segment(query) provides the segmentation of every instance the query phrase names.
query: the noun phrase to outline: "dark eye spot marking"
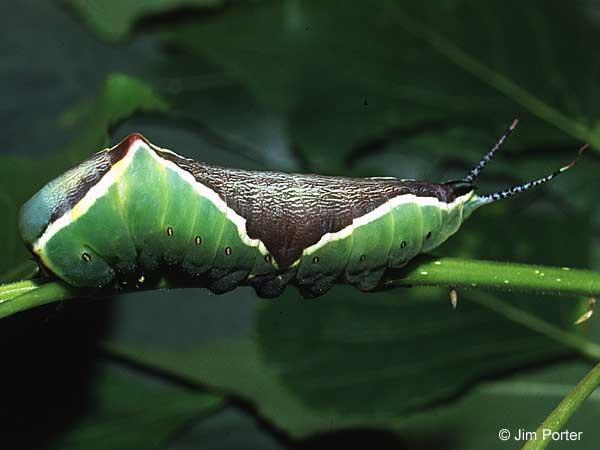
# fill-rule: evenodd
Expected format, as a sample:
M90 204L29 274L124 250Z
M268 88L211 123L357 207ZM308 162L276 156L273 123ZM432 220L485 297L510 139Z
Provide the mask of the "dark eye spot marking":
M407 244L407 243L406 241L402 241L400 245L401 248L405 248Z
M167 227L167 228L166 232L169 237L173 236L173 228L171 227Z
M319 257L315 256L312 261L314 262L312 263L316 263L315 264L319 262Z
M366 255L361 255L360 257L360 261L365 261L366 259Z
M91 261L91 255L85 252L83 254L82 252L82 257L83 261L87 263L87 262Z
M266 254L264 258L267 263L270 263L271 261L271 255Z
M201 245L201 243L202 241L200 236L196 236L194 240L194 241L197 246Z
M432 233L433 232L429 231L426 236L426 239L430 239L432 235Z
M232 254L232 248L230 247L226 247L225 250L225 254L228 256Z

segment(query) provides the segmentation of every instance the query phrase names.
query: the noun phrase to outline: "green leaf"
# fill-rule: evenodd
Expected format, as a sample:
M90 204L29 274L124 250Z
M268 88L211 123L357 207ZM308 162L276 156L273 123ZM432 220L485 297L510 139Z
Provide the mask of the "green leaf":
M436 448L469 450L519 448L525 444L525 438L518 439L518 430L530 432L535 431L541 417L549 413L571 390L576 380L581 379L590 368L583 364L570 362L555 366L532 370L503 380L483 383L459 401L442 405L434 413L418 414L400 423L397 430L408 448L423 448L432 442L436 442ZM554 442L552 448L571 449L587 449L594 446L597 427L595 419L600 402L600 395L593 393L569 423L567 428L571 431L582 432L581 440ZM499 433L503 428L511 432L510 441L499 440Z
M287 299L272 303L262 309L258 324L259 336L267 362L277 368L283 380L302 400L315 409L351 414L387 416L391 418L457 395L480 379L514 370L525 365L549 361L570 352L564 347L554 343L524 327L499 317L491 310L462 300L457 311L452 311L449 303L439 301L447 297L447 292L414 291L409 294L399 291L385 295L366 296L346 290L343 295L316 302L300 302ZM562 316L563 326L574 322L575 313Z
M103 39L114 42L127 38L141 18L167 13L178 9L191 8L196 8L200 10L213 9L224 4L226 0L107 0L65 0L83 19L91 29Z
M168 108L167 103L142 81L122 74L114 74L109 76L98 95L90 101L75 107L65 114L62 120L64 125L72 127L75 138L67 148L50 156L41 158L27 158L3 155L0 159L0 203L3 213L0 219L0 232L4 238L0 242L0 273L13 272L27 259L27 253L17 232L17 217L20 206L43 185L59 174L100 149L107 144L109 129L136 113L165 112ZM8 277L0 275L0 280Z
M256 344L252 339L242 338L234 340L224 340L211 344L194 347L188 346L183 350L160 348L137 347L113 343L108 348L113 353L131 358L137 361L172 372L198 382L211 384L227 393L235 394L248 400L256 407L259 414L295 437L300 437L327 430L357 426L390 424L390 422L377 417L355 417L345 414L323 412L307 406L282 383L277 369L265 364L262 360Z
M262 304L258 324L260 347L251 339L253 334L234 340L223 339L209 344L187 343L184 348L157 344L146 346L142 343L111 342L110 351L195 381L209 384L221 390L247 399L255 405L259 414L296 437L308 436L314 433L357 426L395 427L405 415L454 396L473 386L475 381L534 364L552 361L573 351L474 303L460 301L458 311L452 311L449 303L438 300L447 298L447 292L415 290L412 294L399 290L391 294L364 295L347 287L317 301L299 301L291 295L276 301ZM559 319L560 325L571 324L576 316L573 299L553 300L553 307L537 305L544 317L556 320L556 306L566 313Z
M63 434L47 448L55 450L80 449L87 448L98 450L160 449L172 437L173 433L188 425L191 420L212 414L221 408L223 403L219 397L205 392L187 390L170 386L138 376L111 369L105 369L95 380L91 388L92 406Z
M66 150L72 164L79 163L82 158L100 149L108 144L109 130L113 127L137 113L166 113L169 106L161 96L157 95L152 87L140 80L125 74L116 73L108 76L102 89L98 95L89 102L80 103L64 113L61 119L63 125L76 131L76 137Z
M599 136L596 130L587 127L585 123L572 119L519 85L501 72L492 68L463 50L444 34L436 31L398 7L394 15L398 22L408 33L424 41L433 49L445 57L456 66L465 70L513 100L532 113L574 137L585 141L589 141L594 145L600 144ZM538 32L544 32L546 24L538 24ZM543 18L539 16L530 18L532 22L536 22ZM531 10L533 16L537 11Z
M219 413L205 419L196 424L193 428L175 439L165 450L190 450L200 448L222 450L251 449L270 450L284 450L289 448L269 434L263 424L259 423L251 416L242 413L233 407L229 407Z
M63 0L68 4L80 15L90 28L102 38L108 41L117 41L128 37L137 23L143 18L167 13L178 9L195 8L202 10L213 9L224 4L226 0L146 0L142 1L136 0Z
M188 52L208 58L226 69L230 76L246 85L262 102L288 114L293 139L306 159L321 170L340 172L353 149L386 139L390 134L406 137L440 131L460 125L495 133L509 124L516 113L531 131L528 143L544 144L558 136L597 143L599 89L595 79L597 60L592 43L600 37L599 27L588 19L589 12L577 5L565 12L558 2L529 2L525 8L511 7L500 1L486 2L485 8L477 1L437 3L383 1L375 8L368 2L355 2L351 7L343 7L335 0L273 2L232 7L209 22L189 22L171 27L167 36L168 42Z

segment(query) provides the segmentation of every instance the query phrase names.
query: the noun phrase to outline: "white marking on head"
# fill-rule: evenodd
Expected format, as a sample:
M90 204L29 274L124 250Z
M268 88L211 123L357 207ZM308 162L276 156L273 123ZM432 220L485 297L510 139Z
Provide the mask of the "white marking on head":
M136 140L134 144L128 150L127 154L122 159L115 163L107 173L93 186L89 190L73 207L49 225L45 231L33 245L33 249L36 254L40 255L45 262L43 255L43 250L49 240L61 230L72 223L88 211L98 199L105 195L113 184L121 177L133 160L135 153L141 148L148 147L142 140ZM105 151L111 150L107 148Z

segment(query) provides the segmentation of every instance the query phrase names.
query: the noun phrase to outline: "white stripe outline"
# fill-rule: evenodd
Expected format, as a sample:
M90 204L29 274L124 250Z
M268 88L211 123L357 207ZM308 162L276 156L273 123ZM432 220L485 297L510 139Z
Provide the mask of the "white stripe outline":
M454 209L467 202L473 194L473 191L456 198L452 203L445 203L434 197L419 197L412 194L405 194L394 197L367 214L354 219L352 223L341 230L331 233L327 233L322 236L318 242L308 247L303 251L303 255L310 255L328 243L334 241L346 238L350 236L356 228L366 225L380 218L389 213L395 208L401 205L413 203L421 206L431 206L446 210L449 214Z

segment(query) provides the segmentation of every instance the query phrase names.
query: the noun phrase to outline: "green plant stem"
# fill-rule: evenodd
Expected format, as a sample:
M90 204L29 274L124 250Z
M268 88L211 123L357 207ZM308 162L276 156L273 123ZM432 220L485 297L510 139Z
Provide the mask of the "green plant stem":
M406 286L429 286L463 288L482 288L492 290L534 292L540 294L600 296L600 273L588 270L484 261L455 258L437 258L429 256L421 256L412 261L409 265L402 269L388 271L379 289L387 289ZM0 318L47 303L76 297L97 295L92 292L74 289L57 282L40 283L33 280L0 285ZM155 288L176 288L167 281L162 280ZM108 292L102 291L100 296L106 296Z
M0 285L0 304L6 301L38 288L41 285L32 281L21 281L19 282L11 283Z
M77 296L81 296L78 291L58 282L53 282L43 283L30 280L0 285L0 318L6 317L19 312L49 303L72 298Z
M600 295L600 273L588 270L499 262L461 259L457 258L434 258L430 256L423 256L418 258L404 269L392 271L386 274L382 288L390 288L402 286L433 286L471 288L481 288L499 291L513 291L532 292L540 294L595 296Z
M514 322L518 323L578 352L578 353L594 362L600 361L600 345L593 342L580 335L564 330L557 326L507 302L503 301L488 293L479 292L477 296L467 297L467 300L488 308Z
M535 439L531 440L524 445L523 450L537 450L546 448L549 444L553 442L548 433L558 432L562 429L573 414L597 387L600 383L600 362L591 370L559 404L545 420L541 424L536 431Z

